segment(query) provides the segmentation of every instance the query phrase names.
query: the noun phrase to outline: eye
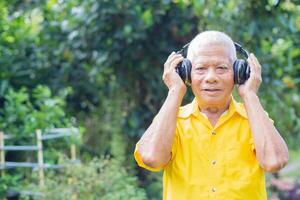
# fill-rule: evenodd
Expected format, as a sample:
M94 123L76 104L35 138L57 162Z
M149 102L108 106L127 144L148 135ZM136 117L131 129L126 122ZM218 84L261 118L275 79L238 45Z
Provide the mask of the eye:
M199 66L195 68L195 70L199 71L203 71L207 68L203 66Z
M216 67L216 73L221 74L223 74L227 72L229 68L225 65L220 65Z
M217 69L223 70L227 70L229 68L226 66L220 65L222 66L218 66Z

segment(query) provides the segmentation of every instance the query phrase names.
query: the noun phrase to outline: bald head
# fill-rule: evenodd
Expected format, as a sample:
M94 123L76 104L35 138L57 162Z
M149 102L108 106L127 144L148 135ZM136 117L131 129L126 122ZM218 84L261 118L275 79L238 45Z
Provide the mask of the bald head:
M236 50L234 44L232 40L229 36L222 32L216 31L206 31L199 33L191 42L188 49L188 51L187 58L192 61L197 55L198 50L204 48L208 48L212 47L216 45L221 45L228 49L228 54L229 58L232 63L236 60Z

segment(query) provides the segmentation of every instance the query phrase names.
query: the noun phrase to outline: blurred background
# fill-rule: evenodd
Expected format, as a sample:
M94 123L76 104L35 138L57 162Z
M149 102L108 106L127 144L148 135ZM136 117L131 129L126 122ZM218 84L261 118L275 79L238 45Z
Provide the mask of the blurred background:
M162 195L161 173L151 173L136 166L133 156L135 144L149 125L167 96L167 89L162 80L163 64L171 52L178 50L200 32L206 30L217 30L225 32L246 49L257 56L262 66L263 80L259 94L262 103L287 143L290 151L289 165L278 174L267 174L268 196L273 199L300 199L299 195L300 165L300 92L300 2L289 0L218 0L214 1L202 0L148 0L0 0L0 130L14 138L5 141L5 145L29 145L36 142L33 136L37 129L41 129L43 135L48 129L77 127L80 135L54 140L43 145L44 162L52 164L66 163L71 159L69 148L71 144L76 146L77 162L58 169L45 169L44 186L40 186L37 168L13 168L1 170L0 187L0 198L14 199L69 199L140 200L144 199L159 200ZM2 151L5 161L22 162L36 161L36 153L30 152ZM190 90L184 100L183 104L190 102L193 97Z

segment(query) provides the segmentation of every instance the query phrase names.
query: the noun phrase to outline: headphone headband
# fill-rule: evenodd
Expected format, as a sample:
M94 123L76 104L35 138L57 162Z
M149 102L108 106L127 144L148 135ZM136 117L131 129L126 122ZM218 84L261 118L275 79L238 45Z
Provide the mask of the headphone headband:
M186 44L180 49L182 50L177 51L176 54L180 54L184 57L188 56L187 55L187 50L190 43L190 42Z
M245 58L248 58L249 56L249 54L247 50L243 49L241 45L235 42L234 43L235 47L237 51L241 53Z
M237 51L241 54L246 58L250 57L249 56L249 54L247 50L243 49L241 45L235 42L234 41L234 45L236 49L236 51ZM188 56L187 55L187 50L190 43L190 42L186 44L181 48L182 49L176 52L177 54L181 54L184 57Z

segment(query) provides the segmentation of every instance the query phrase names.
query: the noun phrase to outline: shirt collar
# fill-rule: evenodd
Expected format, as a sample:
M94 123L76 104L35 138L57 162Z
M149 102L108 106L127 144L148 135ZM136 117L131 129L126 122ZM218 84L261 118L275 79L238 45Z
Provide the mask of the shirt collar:
M178 116L184 118L189 117L191 114L195 116L196 117L200 115L201 113L199 112L198 103L196 97L195 97L191 103L187 105L180 108ZM242 103L238 103L233 97L231 94L231 100L227 114L233 114L236 112L246 119L248 119L248 117L244 106Z

